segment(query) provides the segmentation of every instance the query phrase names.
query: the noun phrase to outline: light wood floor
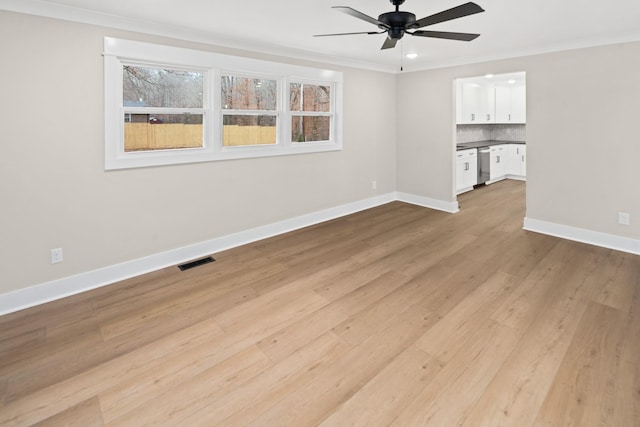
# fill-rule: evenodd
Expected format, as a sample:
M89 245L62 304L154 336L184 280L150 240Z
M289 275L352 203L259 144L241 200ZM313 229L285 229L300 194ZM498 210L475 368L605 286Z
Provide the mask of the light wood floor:
M460 196L461 213L452 215L397 202L215 255L217 262L184 272L170 268L70 298L0 318L0 425L79 426L216 426L420 426L640 426L640 257L523 231L525 184L509 180Z

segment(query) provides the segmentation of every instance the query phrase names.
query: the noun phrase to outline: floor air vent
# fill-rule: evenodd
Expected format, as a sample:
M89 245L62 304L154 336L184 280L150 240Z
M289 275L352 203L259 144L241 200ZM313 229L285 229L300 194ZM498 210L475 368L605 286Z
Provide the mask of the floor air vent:
M182 271L194 268L205 264L210 263L215 261L215 259L210 256L204 258L189 262L184 264L178 265L178 268Z

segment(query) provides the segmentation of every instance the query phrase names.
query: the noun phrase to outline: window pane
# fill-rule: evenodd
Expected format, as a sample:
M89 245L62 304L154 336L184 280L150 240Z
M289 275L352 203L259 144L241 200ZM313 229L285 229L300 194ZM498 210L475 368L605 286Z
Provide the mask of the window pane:
M223 146L227 147L232 146L242 146L272 144L276 144L276 116L268 115L224 115L223 122Z
M292 119L292 128L291 142L302 142L325 141L330 140L330 117L326 116L294 116Z
M203 108L203 103L204 81L202 72L194 71L175 70L163 68L154 68L124 65L123 70L123 99L125 107L157 107L180 108Z
M250 110L277 110L277 80L271 80L252 78L248 78L233 76L222 76L221 82L222 96L222 109Z
M142 114L125 114L124 120L125 146L125 152L161 150L187 148L201 148L203 144L203 114L164 114L160 115Z
M330 86L326 85L317 85L297 83L291 83L290 88L290 111L296 111L319 112L331 112L330 95Z

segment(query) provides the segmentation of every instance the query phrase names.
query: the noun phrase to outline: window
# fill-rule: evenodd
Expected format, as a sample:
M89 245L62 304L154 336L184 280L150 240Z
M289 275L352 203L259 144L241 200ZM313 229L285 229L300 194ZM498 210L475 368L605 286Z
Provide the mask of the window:
M204 105L203 101L205 72L193 70L185 70L123 64L122 83L124 119L124 152L197 148L202 148L204 144L203 139Z
M332 108L333 104L331 97L331 86L319 84L307 84L301 83L290 83L291 136L291 142L306 142L329 141L332 135L331 128L331 120L333 116Z
M277 143L278 80L244 77L230 75L223 75L221 80L223 126L223 136L222 143L224 147L238 146L273 145Z
M104 57L105 65L105 169L115 169L299 153L341 150L342 76L339 72L284 64L106 37Z

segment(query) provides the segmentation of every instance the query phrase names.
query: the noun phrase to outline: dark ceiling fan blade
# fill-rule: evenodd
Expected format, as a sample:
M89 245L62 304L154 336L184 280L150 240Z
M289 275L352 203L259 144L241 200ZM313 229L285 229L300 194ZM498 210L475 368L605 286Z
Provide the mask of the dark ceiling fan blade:
M434 14L418 20L414 24L409 27L413 29L419 28L467 16L483 12L485 11L478 5L472 2L468 2L459 6Z
M480 36L480 34L462 33L455 32L451 32L431 31L418 30L409 34L417 36L437 38L464 41L471 41Z
M392 39L388 37L387 37L381 48L381 50L392 48L393 48L396 46L398 39Z
M325 34L321 34L313 35L313 37L337 36L348 35L368 34L369 35L376 34L380 34L385 32L387 31L374 32L376 31L372 31L370 32L355 32L343 33Z
M350 7L344 6L333 6L332 9L337 9L347 14L378 26L385 28L389 28L389 26L381 22L376 19L354 9Z

